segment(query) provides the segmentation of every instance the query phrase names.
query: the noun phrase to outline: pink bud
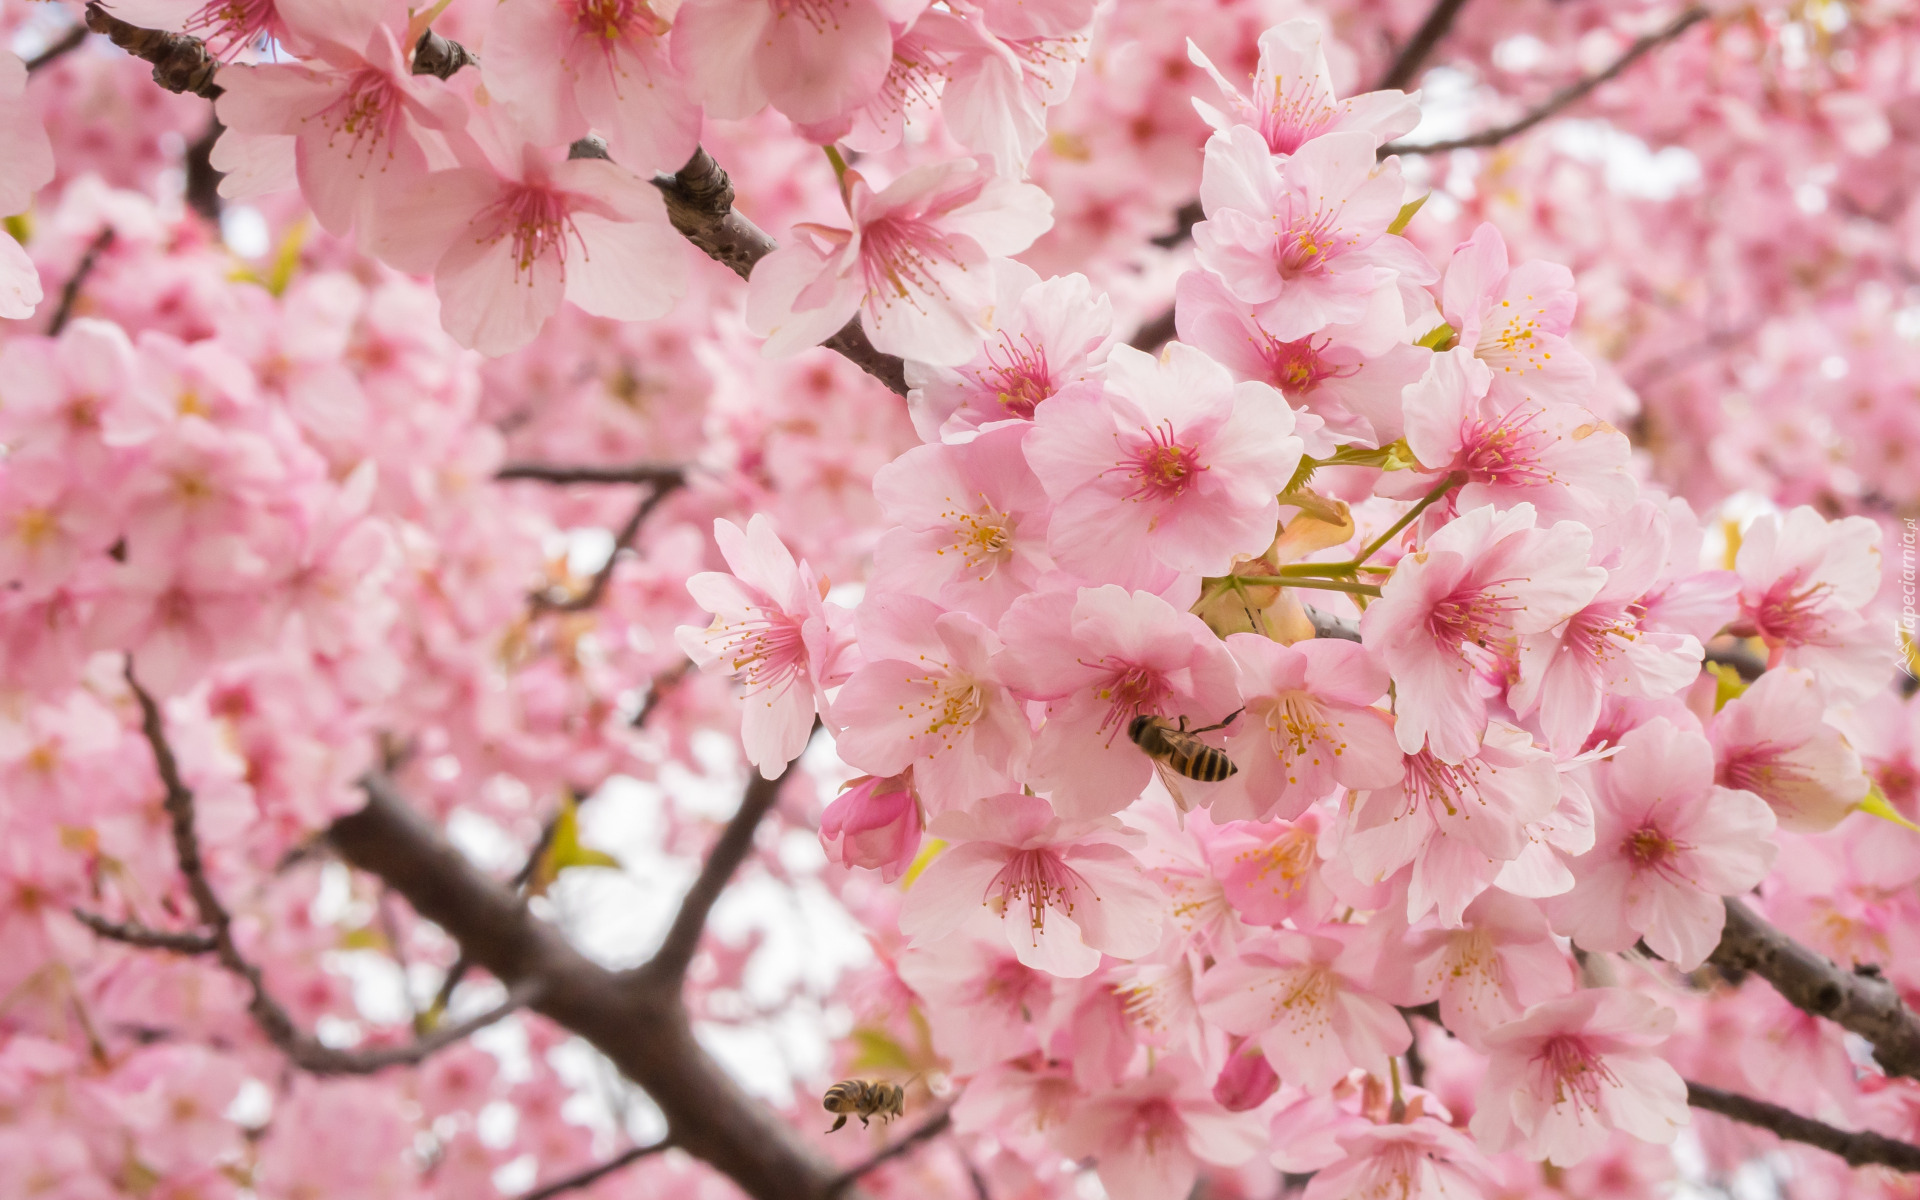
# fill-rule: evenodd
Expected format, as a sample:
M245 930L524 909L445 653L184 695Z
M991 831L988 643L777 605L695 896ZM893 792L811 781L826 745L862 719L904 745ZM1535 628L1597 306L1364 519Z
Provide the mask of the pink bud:
M918 853L922 835L922 821L909 774L883 778L861 777L845 790L823 811L820 829L821 844L831 860L846 866L881 870L884 881L892 882L905 872Z
M1256 1044L1244 1043L1230 1055L1213 1088L1214 1099L1229 1111L1242 1112L1256 1108L1274 1094L1279 1084L1278 1076Z

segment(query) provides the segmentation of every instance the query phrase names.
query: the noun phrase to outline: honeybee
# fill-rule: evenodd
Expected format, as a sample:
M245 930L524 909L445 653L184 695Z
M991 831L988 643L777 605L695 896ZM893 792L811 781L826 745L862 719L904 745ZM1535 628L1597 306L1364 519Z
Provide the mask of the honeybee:
M1218 782L1236 774L1238 769L1225 752L1201 741L1197 735L1224 728L1238 718L1242 708L1214 725L1189 730L1187 716L1177 717L1177 724L1163 717L1142 714L1134 717L1128 727L1128 735L1153 761L1159 776L1183 815L1191 807L1175 779L1175 775L1203 782Z
M838 1118L828 1132L837 1131L846 1124L849 1116L858 1116L865 1128L876 1115L884 1123L892 1118L904 1115L905 1088L899 1084L880 1081L846 1080L833 1085L824 1093L823 1106L827 1112L838 1114Z

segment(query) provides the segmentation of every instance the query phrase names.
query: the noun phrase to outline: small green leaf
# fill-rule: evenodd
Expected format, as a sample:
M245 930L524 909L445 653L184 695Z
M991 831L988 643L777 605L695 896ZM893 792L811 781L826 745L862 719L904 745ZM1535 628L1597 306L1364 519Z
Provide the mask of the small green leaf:
M1452 347L1457 332L1449 324L1442 321L1414 344L1437 351L1442 352Z
M528 882L527 891L529 895L542 895L563 870L579 867L594 867L619 869L622 865L616 857L606 852L585 846L580 842L576 800L570 792L565 794L549 842Z
M1717 712L1729 702L1742 696L1750 685L1742 677L1735 667L1716 662L1706 662L1703 667L1716 679L1716 691L1713 709Z
M1401 207L1396 217L1386 230L1393 235L1402 233L1430 196L1430 192Z
M923 871L946 846L946 842L937 838L929 838L901 880L902 891L908 889Z
M0 223L4 225L6 233L22 244L26 244L32 235L32 222L30 213L23 212L5 217Z
M904 1075L912 1072L913 1065L910 1055L906 1048L884 1030L862 1027L852 1031L850 1039L856 1049L848 1065L849 1071L861 1074Z
M1870 785L1867 795L1857 806L1859 810L1891 822L1909 830L1920 832L1920 826L1911 821L1894 809L1877 782Z

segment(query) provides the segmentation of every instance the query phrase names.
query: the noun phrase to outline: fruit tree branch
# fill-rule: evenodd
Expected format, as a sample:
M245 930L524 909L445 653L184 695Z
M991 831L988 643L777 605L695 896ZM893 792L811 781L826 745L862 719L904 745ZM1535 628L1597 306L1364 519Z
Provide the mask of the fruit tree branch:
M1391 65L1374 86L1374 90L1403 90L1416 79L1428 57L1450 30L1467 0L1437 0L1427 17L1403 47Z
M1875 1060L1888 1074L1920 1078L1920 1024L1893 984L1871 968L1844 970L1823 956L1799 944L1763 920L1737 898L1726 898L1727 919L1721 941L1708 960L1724 970L1755 973L1766 979L1789 1002L1811 1014L1826 1018L1872 1043Z
M200 40L186 35L141 28L113 16L96 0L90 0L85 9L86 28L105 36L128 53L153 65L152 77L157 84L173 93L190 93L211 100L221 95L224 90L213 79L220 63Z
M1687 1081L1688 1102L1691 1106L1770 1131L1783 1139L1817 1147L1839 1156L1851 1166L1881 1165L1907 1172L1920 1173L1920 1146L1867 1131L1855 1132L1838 1129L1771 1103Z
M548 1200L566 1192L590 1186L602 1178L636 1162L671 1148L671 1140L662 1140L651 1144L633 1147L607 1161L582 1170L526 1193L518 1200Z
M85 23L71 28L62 36L26 62L25 66L29 75L41 70L82 45L90 32Z
M946 1131L951 1125L950 1106L943 1109L911 1132L896 1140L864 1161L844 1171L829 1184L825 1194L825 1200L832 1200L868 1173L891 1161L911 1152L921 1144Z

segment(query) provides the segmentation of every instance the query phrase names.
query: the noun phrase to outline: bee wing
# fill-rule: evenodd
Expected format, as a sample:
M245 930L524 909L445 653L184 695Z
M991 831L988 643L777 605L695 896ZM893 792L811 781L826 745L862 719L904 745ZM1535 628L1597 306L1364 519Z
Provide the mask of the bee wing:
M1184 792L1178 780L1178 775L1159 759L1155 758L1153 762L1158 777L1174 801L1179 827L1184 829L1184 816L1192 808L1192 804Z

